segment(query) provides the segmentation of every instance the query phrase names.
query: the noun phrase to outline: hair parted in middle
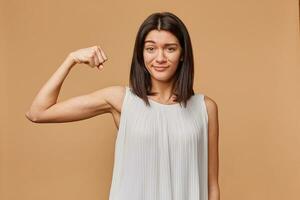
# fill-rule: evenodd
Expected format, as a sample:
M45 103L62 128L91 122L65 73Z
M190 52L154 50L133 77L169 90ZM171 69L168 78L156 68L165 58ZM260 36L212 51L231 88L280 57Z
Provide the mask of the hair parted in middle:
M136 37L131 65L129 81L131 87L133 92L138 96L143 99L146 105L150 105L147 95L153 95L156 93L151 93L152 85L151 78L150 74L146 68L144 62L143 54L144 44L145 39L148 33L153 30L163 30L168 31L174 35L178 40L182 48L181 58L182 58L178 65L177 69L174 75L174 83L172 92L176 97L175 102L183 103L186 108L187 101L194 93L193 87L194 75L194 64L193 51L190 37L187 29L183 22L174 14L169 12L156 12L147 17L141 25L139 29Z

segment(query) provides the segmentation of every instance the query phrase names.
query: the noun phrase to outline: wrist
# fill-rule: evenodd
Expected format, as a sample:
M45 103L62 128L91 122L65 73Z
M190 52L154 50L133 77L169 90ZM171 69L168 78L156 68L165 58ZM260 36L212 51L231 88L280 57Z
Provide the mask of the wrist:
M71 66L75 66L73 65L77 64L77 60L75 58L72 54L71 52L70 55L69 53L65 61Z
M70 54L68 55L67 56L63 62L64 63L60 66L62 67L68 69L66 70L71 70L73 67L74 65L75 67L76 63Z

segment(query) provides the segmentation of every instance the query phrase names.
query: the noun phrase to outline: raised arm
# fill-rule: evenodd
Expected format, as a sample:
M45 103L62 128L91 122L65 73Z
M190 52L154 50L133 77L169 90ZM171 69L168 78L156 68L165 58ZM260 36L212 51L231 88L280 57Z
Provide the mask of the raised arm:
M93 67L97 66L103 69L103 62L107 60L105 54L99 46L95 46L93 47L87 48L76 51L69 54L62 64L45 84L41 89L35 98L30 108L25 115L30 121L38 123L52 123L76 121L89 118L101 114L111 112L114 106L112 99L113 96L119 96L115 93L121 91L122 86L112 86L101 89L91 93L71 98L65 101L57 102L58 95L63 82L71 69L75 66L76 63L85 63Z

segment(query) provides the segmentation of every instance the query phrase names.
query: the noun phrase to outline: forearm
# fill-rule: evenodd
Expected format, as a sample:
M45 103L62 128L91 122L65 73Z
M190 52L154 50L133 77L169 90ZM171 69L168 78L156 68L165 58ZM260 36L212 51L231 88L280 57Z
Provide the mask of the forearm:
M42 87L34 99L29 111L27 112L28 116L29 114L33 114L41 112L45 110L56 103L63 82L72 68L75 64L74 60L73 59L69 54L67 57L61 65L54 73L50 78Z

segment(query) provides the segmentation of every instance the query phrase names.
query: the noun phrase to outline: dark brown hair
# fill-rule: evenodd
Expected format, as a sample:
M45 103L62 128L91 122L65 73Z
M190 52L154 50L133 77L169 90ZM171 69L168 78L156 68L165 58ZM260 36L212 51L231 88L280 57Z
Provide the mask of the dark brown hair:
M150 74L146 68L144 63L143 52L144 46L144 42L145 38L150 31L155 30L163 30L171 32L172 34L176 36L182 48L182 52L181 57L184 59L178 63L178 67L174 75L175 76L173 93L176 97L175 101L181 103L182 101L186 108L187 101L194 93L193 87L194 73L194 62L193 55L192 46L189 34L187 29L183 22L175 15L169 12L158 12L152 14L144 20L139 29L136 37L132 60L130 72L129 82L132 89L135 94L144 100L145 104L150 106L150 104L147 95L151 95L156 94L150 92L152 88L151 78Z

